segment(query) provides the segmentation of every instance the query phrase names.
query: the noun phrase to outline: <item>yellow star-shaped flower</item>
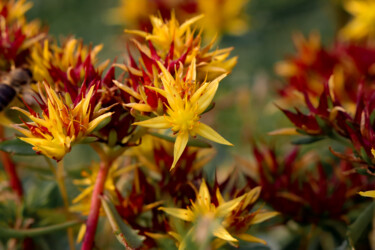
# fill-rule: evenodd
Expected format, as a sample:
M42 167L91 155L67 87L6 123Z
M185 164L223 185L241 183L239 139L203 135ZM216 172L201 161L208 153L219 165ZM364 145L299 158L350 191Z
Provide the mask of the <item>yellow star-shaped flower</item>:
M170 215L189 222L194 222L194 225L189 231L186 236L198 229L199 221L205 220L210 221L216 221L215 226L213 228L212 235L218 238L215 244L220 245L226 242L232 243L236 243L239 241L227 230L232 230L236 227L232 227L233 217L240 211L246 211L247 215L251 213L246 210L248 205L254 203L260 195L260 187L255 188L246 193L241 196L229 201L225 201L218 189L216 193L217 205L212 203L211 196L207 186L203 179L195 202L191 202L191 206L185 209L177 208L169 208L161 207L159 209ZM259 211L253 212L252 218L245 227L249 227L251 225L260 223L277 215L278 215L278 212L265 212L257 210ZM241 232L234 232L232 233L239 238L246 241L266 244L265 241L254 236ZM168 232L172 235L176 236L175 238L180 240L179 249L186 249L186 238L183 238L175 232Z
M224 78L226 74L222 75L211 82L205 82L199 86L196 81L196 69L195 58L189 68L185 81L177 75L176 80L160 62L159 66L162 72L161 76L162 88L149 87L156 91L167 99L167 110L166 114L147 120L135 123L134 125L158 129L171 129L177 135L174 147L174 160L171 169L175 167L177 162L184 150L189 140L189 136L194 136L199 135L205 138L218 143L228 145L232 145L209 126L199 121L201 115L210 105L219 85L220 80Z

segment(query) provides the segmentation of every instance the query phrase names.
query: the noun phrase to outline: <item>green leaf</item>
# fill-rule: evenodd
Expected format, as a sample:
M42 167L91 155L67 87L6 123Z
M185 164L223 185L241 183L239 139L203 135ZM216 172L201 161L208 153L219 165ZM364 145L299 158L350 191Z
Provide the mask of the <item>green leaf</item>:
M37 155L36 152L32 149L32 145L29 144L17 138L16 139L4 141L0 143L0 150L11 154L28 156L35 155Z
M116 237L122 245L124 245L127 249L132 248L137 248L141 246L145 238L146 237L138 235L138 230L133 229L127 224L121 218L112 202L106 197L101 197L102 204L105 212Z
M368 155L365 149L363 148L365 147L361 147L360 150L360 152L359 152L362 159L368 163L370 165L372 165L372 161Z
M60 224L49 226L37 228L27 229L14 229L2 227L0 225L0 238L17 238L34 237L39 236L53 232L65 229L82 223L81 221L68 221L70 222L65 222Z
M205 142L197 140L189 140L187 144L187 146L203 148L210 148L211 146L211 145ZM175 139L176 138L165 135L153 132L149 133L153 136L154 136L167 141L175 143Z
M291 142L293 143L291 144L298 145L310 144L321 140L325 138L324 137L320 137L318 136L314 137L310 136L312 137L305 137L297 139Z
M298 128L296 128L296 131L300 134L309 136L307 135L311 135L310 134L303 130Z
M108 125L111 120L111 116L110 116L108 117L107 117L98 124L95 128L93 132L98 131L103 128L107 125Z
M201 115L202 115L210 111L215 107L215 103L211 103Z
M98 138L96 138L98 137L88 136L86 137L78 143L82 144L88 144L98 141Z
M372 224L372 219L374 215L375 202L372 202L359 216L355 221L354 223L350 225L348 230L348 234L350 245L354 247L354 246L359 239L365 231L365 230L371 222Z
M326 121L321 118L322 117L316 116L315 117L317 122L319 126L325 134L328 134L330 130L330 129L327 125Z

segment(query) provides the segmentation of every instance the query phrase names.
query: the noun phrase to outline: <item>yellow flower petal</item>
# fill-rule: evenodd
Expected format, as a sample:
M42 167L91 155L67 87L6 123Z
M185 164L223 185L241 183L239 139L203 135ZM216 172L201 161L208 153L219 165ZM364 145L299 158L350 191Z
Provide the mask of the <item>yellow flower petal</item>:
M188 82L195 83L196 79L196 58L194 57L188 69L188 71L186 75L186 79Z
M179 27L181 33L184 33L188 28L189 27L194 23L198 21L204 17L204 15L202 14L200 15L199 15L190 19L189 19L182 24L181 23L180 29Z
M175 81L173 76L170 73L164 66L160 61L157 61L157 63L162 72L163 76L167 78L168 82L172 82L173 83Z
M186 209L174 208L170 208L160 207L159 210L161 210L170 215L176 217L185 221L192 221L193 219L193 214L191 210Z
M137 122L133 123L133 125L136 125L150 128L161 129L165 129L170 128L170 123L166 120L164 116L160 116L158 117L152 118L148 120Z
M370 190L372 191L364 191L364 192L362 191L358 193L358 194L362 196L367 197L375 198L375 190Z
M200 187L197 199L197 203L200 205L205 206L209 206L211 203L211 197L209 191L207 187L207 185L204 179L203 179L201 184Z
M239 241L236 239L231 235L229 233L223 226L219 225L213 231L213 235L217 237L226 241L237 242Z
M200 124L195 128L195 132L199 135L205 138L210 140L221 144L228 145L232 146L234 144L232 144L226 140L210 127L207 125L202 123L198 123Z
M279 215L279 213L277 212L264 212L262 213L258 213L254 216L252 220L252 224L257 224L269 219L275 216Z
M185 132L180 132L177 137L175 142L174 149L174 160L170 170L172 170L176 165L184 150L187 144L189 138L189 134Z
M259 196L261 191L261 187L259 186L257 187L256 187L251 190L246 194L245 195L244 205L242 206L246 206L253 203L257 200Z
M245 234L241 234L235 235L242 240L249 242L253 242L260 243L265 245L268 243L265 240L258 238L249 234L247 234L243 233Z
M222 204L218 207L217 208L216 212L216 216L221 217L227 215L237 207L244 198L245 196L243 195L239 197L230 201L226 202Z
M90 122L88 127L86 133L90 133L104 120L108 117L109 117L114 113L112 112L108 112L110 113L106 113L96 118Z
M296 135L300 134L298 133L296 128L280 128L282 129L273 130L275 131L268 132L268 135Z
M87 224L83 223L80 228L78 233L76 243L80 243L83 239L84 236L86 232L86 225Z
M226 74L224 74L214 80L215 81L210 82L206 89L199 98L197 102L198 102L198 107L197 112L199 113L203 113L212 102L213 99L215 95L219 85L219 81L226 77Z
M124 106L135 109L136 110L143 112L152 112L153 110L153 108L147 104L133 103L127 103L129 104L125 104Z
M74 204L79 202L85 198L91 195L94 188L93 186L90 186L86 188L82 191L81 191L79 195L73 199L72 203Z
M141 100L141 95L133 89L123 84L122 84L116 80L113 80L113 83L121 89L130 95L134 97L139 100Z

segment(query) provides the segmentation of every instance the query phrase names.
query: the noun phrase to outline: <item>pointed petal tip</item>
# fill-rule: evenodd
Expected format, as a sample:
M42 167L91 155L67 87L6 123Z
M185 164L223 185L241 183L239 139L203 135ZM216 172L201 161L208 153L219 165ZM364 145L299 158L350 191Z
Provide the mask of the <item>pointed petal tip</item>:
M173 163L170 169L169 168L169 172L173 172L171 171L176 167L176 163L178 162L173 162Z
M358 194L364 197L375 198L375 190L370 190L372 191L362 191L358 192Z

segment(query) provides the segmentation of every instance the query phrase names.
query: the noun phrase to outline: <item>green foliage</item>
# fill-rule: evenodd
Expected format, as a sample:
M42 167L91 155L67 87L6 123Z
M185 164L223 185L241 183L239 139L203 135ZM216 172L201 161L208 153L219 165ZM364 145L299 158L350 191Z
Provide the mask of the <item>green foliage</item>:
M375 202L372 202L358 217L353 224L350 225L348 230L348 234L349 242L352 247L355 247L356 244L360 238L364 233L369 225L372 223L374 215L375 209L374 211L375 206Z
M33 150L31 145L18 139L15 139L11 140L7 140L0 143L0 150L11 154L19 155L30 156L37 155L35 151Z
M127 224L123 221L112 202L106 197L101 197L102 204L107 217L109 221L115 235L118 240L121 244L127 248L137 248L141 246L143 241L144 241L145 237L138 234L138 231L133 229Z
M326 138L318 136L311 136L309 137L305 137L299 138L293 141L292 140L292 144L297 145L302 145L309 144L320 141Z
M0 227L0 238L18 238L35 237L52 233L56 231L62 230L83 223L80 221L68 221L63 223L44 227L28 229L14 229L2 227Z

